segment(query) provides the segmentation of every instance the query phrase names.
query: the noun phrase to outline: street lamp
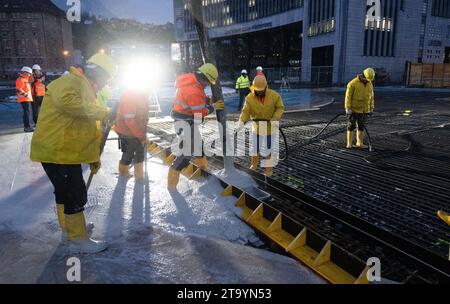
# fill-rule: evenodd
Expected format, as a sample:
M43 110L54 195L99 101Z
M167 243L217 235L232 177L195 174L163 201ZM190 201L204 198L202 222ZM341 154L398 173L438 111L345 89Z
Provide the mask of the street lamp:
M64 56L67 57L71 54L70 53L68 50L64 50L63 53Z
M100 49L100 53L103 54L105 54L106 50L105 52L105 49Z

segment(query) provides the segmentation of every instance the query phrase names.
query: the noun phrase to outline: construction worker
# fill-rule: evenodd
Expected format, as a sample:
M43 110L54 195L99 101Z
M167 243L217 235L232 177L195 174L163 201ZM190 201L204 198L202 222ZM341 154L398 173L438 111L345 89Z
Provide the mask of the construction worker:
M127 177L131 177L129 171L129 167L134 160L134 171L136 181L142 181L144 178L144 166L145 146L147 142L146 128L148 123L149 101L150 93L143 90L130 90L121 97L117 114L115 130L118 134L121 142L121 147L123 154L119 164L119 172L121 176Z
M83 253L95 253L107 249L106 243L93 240L89 238L84 215L84 207L87 202L87 191L81 164L85 163L90 164L91 173L97 173L101 166L100 159L100 147L103 134L97 122L109 119L109 109L96 100L96 95L116 73L116 67L111 58L104 54L97 54L89 59L85 67L81 71L71 66L69 75L57 79L50 84L42 106L38 124L31 143L31 161L40 162L55 189L55 194L58 218L63 234L67 236L68 244L73 251Z
M31 68L26 66L21 69L19 76L16 81L16 92L18 100L23 110L23 116L24 132L32 132L35 130L31 127L29 118L30 112L30 103L33 113L33 117L35 116L34 112L34 108L32 105L33 101L31 85L32 77L33 72Z
M364 137L365 122L367 115L371 115L374 110L374 101L373 82L375 78L375 71L371 68L367 68L347 85L347 88L345 100L345 109L348 120L347 131L347 143L346 147L350 150L353 146L354 130L357 128L357 139L356 148L367 148L363 141Z
M259 163L260 150L263 142L265 141L269 150L272 148L271 146L273 130L270 121L280 121L284 111L284 105L281 96L273 90L269 89L266 78L262 75L257 75L253 82L252 91L246 98L244 106L239 119L240 128L246 123L251 120L256 121L255 135L257 139L256 144L257 149L256 154L251 156L251 170L256 170ZM265 171L265 175L269 177L273 174L273 166L266 166ZM261 127L261 123L266 123L268 124L266 129ZM265 159L270 160L272 156L268 155ZM264 136L266 140L262 140Z
M204 91L207 86L215 85L219 76L217 68L213 64L207 63L199 68L197 72L182 75L177 78L176 83L177 92L174 100L172 114L176 126L177 121L183 121L188 123L190 127L191 153L177 156L169 170L168 179L168 190L175 190L179 181L180 172L189 165L191 159L195 149L194 137L194 133L199 131L195 129L194 119L194 115L198 115L204 117L212 113L216 110L224 110L224 103L221 99L212 106ZM196 158L196 164L203 169L207 169L207 160L205 155ZM184 143L182 130L175 130L180 139L180 148Z
M44 97L46 92L45 77L46 76L42 73L41 68L38 64L36 64L32 66L33 74L32 92L33 98L33 119L36 126L39 113L42 103Z
M241 110L246 96L250 93L250 81L249 79L247 70L243 69L241 72L241 76L237 79L236 84L236 93L240 93L239 107L239 111Z

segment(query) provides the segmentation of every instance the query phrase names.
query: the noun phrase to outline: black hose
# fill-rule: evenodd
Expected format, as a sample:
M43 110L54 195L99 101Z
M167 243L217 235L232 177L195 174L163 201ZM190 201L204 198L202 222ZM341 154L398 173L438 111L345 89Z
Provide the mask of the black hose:
M289 155L289 149L287 141L287 138L281 127L279 127L279 131L284 141L285 149L285 155L283 158L279 158L280 161L285 161L288 159ZM265 121L266 122L270 122L270 120L262 119L256 119L250 121L257 122L261 122ZM240 129L236 130L233 136L234 137L236 138L236 134L240 131L238 130Z

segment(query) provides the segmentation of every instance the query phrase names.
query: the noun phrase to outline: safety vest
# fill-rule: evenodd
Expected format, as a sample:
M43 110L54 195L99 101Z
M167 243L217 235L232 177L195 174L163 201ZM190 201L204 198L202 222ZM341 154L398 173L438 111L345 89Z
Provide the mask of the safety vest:
M19 78L16 81L16 87L18 102L20 103L25 102L29 102L33 101L32 96L31 84L29 82L29 77L27 77L23 74L21 74Z
M46 91L46 87L44 83L40 80L36 80L34 83L34 95L37 96L45 96Z
M250 82L249 77L240 76L237 80L236 85L236 89L246 89L250 88Z
M199 114L203 117L209 115L209 109L207 105L207 98L203 88L196 78L194 74L185 74L178 77L176 83L177 92L173 104L173 112L187 116L194 116L195 114Z

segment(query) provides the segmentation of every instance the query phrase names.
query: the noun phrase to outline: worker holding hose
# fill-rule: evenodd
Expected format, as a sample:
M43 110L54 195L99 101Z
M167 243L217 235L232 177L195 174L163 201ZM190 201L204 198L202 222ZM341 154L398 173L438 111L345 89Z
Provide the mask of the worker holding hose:
M257 75L253 82L252 91L246 98L244 106L239 119L239 126L240 128L246 123L251 120L255 121L254 135L256 135L256 151L255 155L251 155L251 170L256 170L259 164L259 158L264 142L267 144L266 149L271 151L272 136L273 132L271 122L275 121L279 122L284 112L284 105L281 96L273 90L269 89L265 75ZM265 169L265 175L269 177L273 175L273 166L270 165L271 155L265 157L269 164ZM261 124L266 124L266 127L265 127Z
M359 75L348 84L345 99L345 108L348 120L347 133L347 143L346 148L349 149L353 148L353 139L355 130L357 127L356 148L368 148L364 143L364 136L365 122L367 115L371 115L374 110L374 101L373 82L375 78L375 72L373 68L368 68L363 71L363 74Z
M82 164L90 164L91 172L95 174L100 168L100 156L102 133L99 127L99 121L106 121L110 119L110 110L104 105L99 103L96 95L114 76L116 72L116 66L111 58L104 54L96 54L88 60L86 66L81 69L71 67L68 75L59 78L51 83L45 96L38 122L31 144L31 161L40 162L54 188L57 214L59 223L63 233L63 239L67 239L69 247L77 253L98 253L108 248L105 242L101 242L90 239L84 215L84 208L87 202L87 188L83 176Z

